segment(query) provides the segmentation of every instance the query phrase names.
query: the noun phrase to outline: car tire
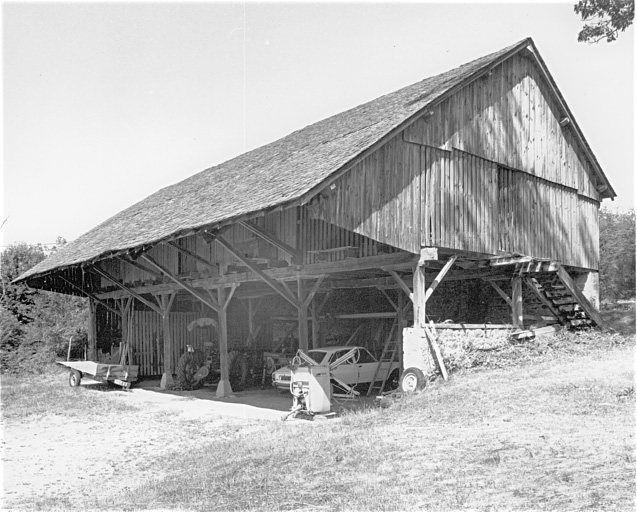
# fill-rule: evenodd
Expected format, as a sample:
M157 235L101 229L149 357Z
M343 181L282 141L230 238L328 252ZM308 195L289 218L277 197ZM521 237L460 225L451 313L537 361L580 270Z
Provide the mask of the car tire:
M400 390L404 393L410 394L415 393L425 388L426 382L425 377L423 373L420 369L414 367L410 367L404 371L400 381Z
M71 369L69 373L69 383L70 387L76 387L80 386L82 375L78 370L72 369Z

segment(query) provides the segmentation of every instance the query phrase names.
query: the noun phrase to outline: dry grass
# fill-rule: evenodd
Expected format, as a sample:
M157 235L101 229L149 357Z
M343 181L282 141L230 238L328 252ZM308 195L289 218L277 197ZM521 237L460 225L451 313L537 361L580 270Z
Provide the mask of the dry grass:
M2 377L1 399L2 405L2 415L6 420L31 419L35 416L60 415L67 417L85 416L89 410L91 415L107 415L119 412L136 410L122 401L114 401L108 396L111 391L121 390L121 388L104 384L94 384L89 387L71 388L66 383L66 377L69 371L53 365L40 375L26 375L22 376L6 375Z
M426 393L396 401L388 408L346 415L338 420L299 425L273 425L263 434L232 441L211 440L190 453L176 453L156 461L158 466L170 469L167 477L126 493L110 505L147 509L167 507L182 510L461 510L634 510L635 478L634 395L622 393L633 384L633 348L624 346L611 349L594 349L588 354L554 354L526 366L469 373L432 386Z
M119 412L119 421L143 430L152 424L158 440L174 439L161 453L136 459L135 466L147 482L122 488L114 494L87 493L80 502L56 493L33 501L28 510L175 510L200 511L299 510L429 510L433 511L468 510L634 510L635 482L635 451L634 338L594 333L576 336L563 336L509 348L491 361L453 375L448 383L437 381L422 394L390 401L387 407L346 414L335 420L294 423L253 422L243 425L186 420L167 413L124 411ZM6 412L16 419L34 409L44 416L60 413L60 404L90 421L92 409L104 410L101 400L114 402L112 393L88 393L91 397L83 397L72 390L73 404L57 378L54 391L16 381L2 386ZM28 405L17 407L16 397ZM42 406L42 396L52 402ZM98 416L95 422L109 421Z

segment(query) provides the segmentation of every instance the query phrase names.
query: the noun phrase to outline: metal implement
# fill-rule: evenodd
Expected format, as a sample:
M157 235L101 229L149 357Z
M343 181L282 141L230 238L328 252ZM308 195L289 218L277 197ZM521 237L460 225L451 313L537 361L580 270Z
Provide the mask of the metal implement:
M329 413L331 408L331 393L330 372L328 366L320 366L315 364L308 366L300 366L292 365L292 370L290 384L290 391L293 396L293 405L291 411L287 415L282 418L284 420L302 413L312 416L316 414L322 414Z

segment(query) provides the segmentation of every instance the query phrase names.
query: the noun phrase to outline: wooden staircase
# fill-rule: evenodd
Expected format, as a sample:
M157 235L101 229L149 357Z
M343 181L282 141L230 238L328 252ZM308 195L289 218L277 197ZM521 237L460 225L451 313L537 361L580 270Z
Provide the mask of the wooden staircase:
M526 283L536 294L542 303L546 306L562 325L572 328L578 329L602 325L602 319L599 313L577 287L573 280L561 265L556 271L546 272L526 272L522 274Z

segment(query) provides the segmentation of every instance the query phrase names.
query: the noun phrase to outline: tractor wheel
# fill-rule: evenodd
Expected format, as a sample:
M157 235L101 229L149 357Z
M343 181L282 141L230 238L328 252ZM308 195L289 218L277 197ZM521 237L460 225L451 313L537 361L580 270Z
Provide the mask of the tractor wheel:
M187 352L182 355L177 364L176 375L175 388L182 390L191 390L198 389L202 384L201 380L198 381L193 378L195 374L205 363L206 359L204 353L199 350L192 352Z
M69 383L70 387L76 387L80 386L82 375L78 370L72 369L71 369L69 373Z
M229 355L229 359L228 363L229 367L229 378L231 387L233 391L241 391L245 388L248 375L249 372L248 365L245 355L236 351L232 351Z
M404 371L401 379L400 386L400 390L405 393L414 393L423 389L426 385L426 381L423 373L419 368L412 367Z
M392 371L387 379L383 388L384 392L388 391L392 391L398 388L400 383L398 367L396 369Z

